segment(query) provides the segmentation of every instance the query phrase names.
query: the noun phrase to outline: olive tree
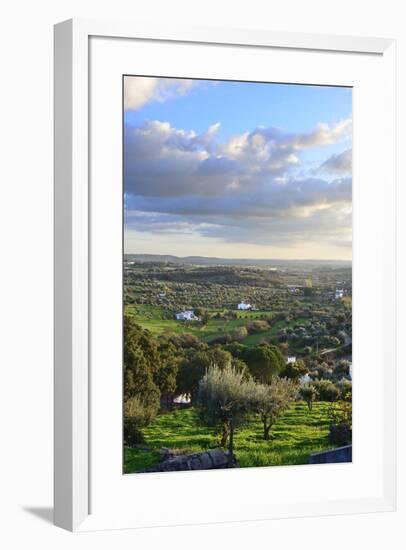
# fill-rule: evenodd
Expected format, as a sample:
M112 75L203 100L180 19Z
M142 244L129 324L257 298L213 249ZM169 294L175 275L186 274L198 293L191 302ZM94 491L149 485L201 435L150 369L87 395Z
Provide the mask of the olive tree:
M322 401L333 402L338 400L340 395L340 391L332 382L328 380L323 379L321 380L315 381L311 384L316 388L317 396L318 400Z
M225 447L229 439L229 447L230 461L233 455L233 443L234 429L244 422L252 409L252 405L255 392L255 383L251 378L247 379L243 372L237 370L230 366L224 368L220 368L216 365L211 365L199 383L198 398L197 402L200 419L205 425L212 426L220 428L222 434L221 439L221 445Z
M205 348L189 349L179 366L176 383L178 394L185 394L189 395L193 403L196 401L198 393L200 381L211 365L216 365L221 369L225 368L231 365L233 358L230 352L224 350L219 346L208 347L207 344Z
M264 440L270 440L270 431L275 422L280 418L290 405L295 398L297 393L297 386L293 381L286 378L273 378L271 385L263 384L257 384L255 388L254 396L254 409L260 416L263 426L263 436Z
M306 384L300 388L299 393L300 396L307 404L309 412L311 412L313 407L313 403L316 399L317 397L317 391L315 387L310 383Z

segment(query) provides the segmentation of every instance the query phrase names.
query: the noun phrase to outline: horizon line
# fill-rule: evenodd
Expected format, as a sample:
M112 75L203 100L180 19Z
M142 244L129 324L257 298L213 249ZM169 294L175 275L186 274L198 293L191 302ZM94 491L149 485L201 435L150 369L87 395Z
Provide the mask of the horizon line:
M352 263L352 259L324 258L274 258L257 258L237 257L207 256L196 254L192 254L184 256L179 256L175 254L165 253L152 253L130 252L124 252L123 255L148 256L171 256L175 258L181 259L194 258L199 258L215 260L232 260L236 261L240 260L253 261L322 261L348 262Z

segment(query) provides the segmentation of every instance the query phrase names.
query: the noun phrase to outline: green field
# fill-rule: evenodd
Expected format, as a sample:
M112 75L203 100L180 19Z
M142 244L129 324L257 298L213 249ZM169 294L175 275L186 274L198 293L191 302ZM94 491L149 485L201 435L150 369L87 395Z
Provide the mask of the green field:
M260 319L262 315L270 316L272 313L268 311L238 311L238 319L220 319L210 318L206 325L201 326L197 323L178 321L174 319L172 314L167 312L163 307L143 304L141 305L128 305L124 308L126 314L134 317L139 324L156 336L166 333L182 334L187 333L192 334L204 341L208 342L222 334L230 332L239 327L246 326L249 321L255 319ZM276 321L269 330L249 335L241 343L251 346L257 345L263 339L270 338L276 335L282 328L291 327L302 324L306 324L306 319L302 318L297 318L289 323L282 321ZM223 311L218 309L211 309L209 313L213 314Z
M331 403L315 402L311 414L303 402L296 402L276 424L272 432L273 436L270 441L263 440L261 423L254 418L247 426L236 429L234 451L240 467L308 464L310 454L335 447L328 441L328 410ZM159 461L159 451L162 447L181 449L189 453L201 451L218 447L219 441L211 428L197 426L194 409L185 409L167 413L162 413L147 427L143 431L145 438L145 446L148 450L125 448L124 473L131 473L143 470Z

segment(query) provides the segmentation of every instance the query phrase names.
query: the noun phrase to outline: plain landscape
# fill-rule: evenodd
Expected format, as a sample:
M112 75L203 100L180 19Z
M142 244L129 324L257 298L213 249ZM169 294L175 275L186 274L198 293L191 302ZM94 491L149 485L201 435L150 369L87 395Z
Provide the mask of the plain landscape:
M251 374L259 380L268 382L275 376L289 379L294 385L294 395L283 408L283 414L277 414L266 440L260 413L249 412L235 431L233 446L238 465L242 467L309 463L310 454L351 443L351 433L344 425L348 418L348 405L351 401L351 344L352 332L351 309L351 265L347 262L283 262L227 261L199 258L184 259L170 257L126 255L124 266L124 296L126 323L139 352L146 358L145 368L151 373L150 385L156 385L155 410L142 429L141 441L125 448L125 472L143 471L159 462L164 449L186 454L200 452L221 446L222 426L205 426L200 420L194 401L198 399L198 384L212 364L220 368L234 367ZM191 320L176 319L176 314L191 311L196 318ZM341 432L333 429L334 423L343 425ZM156 364L148 366L148 360L152 355Z
M137 76L125 76L123 82L123 195L124 217L123 296L124 319L123 383L123 469L125 473L163 472L347 462L352 461L352 91L351 87Z

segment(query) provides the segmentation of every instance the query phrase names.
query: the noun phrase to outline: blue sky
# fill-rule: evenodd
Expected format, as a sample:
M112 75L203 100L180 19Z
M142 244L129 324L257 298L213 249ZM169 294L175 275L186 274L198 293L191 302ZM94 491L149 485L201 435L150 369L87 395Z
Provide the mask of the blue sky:
M125 252L258 258L316 258L351 259L351 228L352 92L350 88L243 82L203 81L141 77L124 77L124 134Z

